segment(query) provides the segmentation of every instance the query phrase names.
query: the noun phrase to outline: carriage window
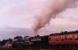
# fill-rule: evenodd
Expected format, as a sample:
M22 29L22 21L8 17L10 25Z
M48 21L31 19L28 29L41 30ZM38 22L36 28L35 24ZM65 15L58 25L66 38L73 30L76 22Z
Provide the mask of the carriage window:
M67 39L70 40L76 40L77 39L77 35L71 34L72 35L67 35Z
M76 40L78 40L78 35L76 33Z

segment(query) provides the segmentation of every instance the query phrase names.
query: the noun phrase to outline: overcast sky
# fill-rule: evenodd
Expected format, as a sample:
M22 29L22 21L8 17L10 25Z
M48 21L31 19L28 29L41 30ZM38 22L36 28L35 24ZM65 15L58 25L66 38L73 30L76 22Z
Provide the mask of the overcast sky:
M48 0L0 0L0 28L2 29L3 27L3 31L4 30L9 27L10 29L11 27L14 28L12 27L19 28L31 28L32 24L35 20L36 18L36 14L39 13L40 13L40 9L44 7L47 1ZM67 8L57 15L56 18L52 18L52 19L49 24L45 27L43 28L39 31L40 35L49 34L52 32L56 32L67 31L78 30L78 2L77 2L75 3L74 3L69 6L67 7L69 8Z

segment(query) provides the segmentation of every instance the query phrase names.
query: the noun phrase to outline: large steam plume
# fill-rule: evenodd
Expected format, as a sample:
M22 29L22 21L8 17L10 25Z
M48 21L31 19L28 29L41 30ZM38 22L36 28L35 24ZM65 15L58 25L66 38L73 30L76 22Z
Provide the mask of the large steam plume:
M36 30L34 31L37 31L41 28L45 26L45 24L49 22L52 16L52 18L55 17L51 15L55 15L63 10L66 6L67 5L72 1L74 0L47 0L46 5L45 3L45 7L44 5L42 9L41 7L41 13L36 15L37 16L36 20L37 19L34 23L35 25L32 27ZM36 33L36 35L37 35L37 34Z

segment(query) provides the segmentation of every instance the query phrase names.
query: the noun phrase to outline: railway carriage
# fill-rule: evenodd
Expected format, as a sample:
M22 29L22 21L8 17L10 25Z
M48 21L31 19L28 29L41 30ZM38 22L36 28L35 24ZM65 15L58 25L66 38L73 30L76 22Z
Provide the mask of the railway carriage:
M49 35L48 40L49 45L64 45L67 44L65 45L70 44L68 45L72 44L70 45L78 44L78 32L77 31L75 32L63 32L59 34L59 33Z

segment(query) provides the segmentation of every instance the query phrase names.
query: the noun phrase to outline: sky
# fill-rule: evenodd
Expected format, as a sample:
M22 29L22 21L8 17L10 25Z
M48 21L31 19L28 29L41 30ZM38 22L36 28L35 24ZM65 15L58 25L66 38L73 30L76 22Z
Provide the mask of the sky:
M1 31L5 31L5 32L9 30L10 32L15 30L13 29L15 28L19 28L32 29L33 23L34 22L36 21L37 16L36 15L41 13L41 9L46 7L46 3L49 1L46 0L0 0L0 29ZM64 31L71 31L78 30L78 16L77 18L78 14L77 11L78 13L78 2L76 2L71 4L69 6L61 12L55 16L57 18L52 18L50 22L44 27L41 29L40 29L38 33L41 35L47 35L53 33ZM7 37L8 34L11 34L9 33L0 33L1 37L0 35L1 39L2 37L5 38L5 37L2 36L5 35Z

